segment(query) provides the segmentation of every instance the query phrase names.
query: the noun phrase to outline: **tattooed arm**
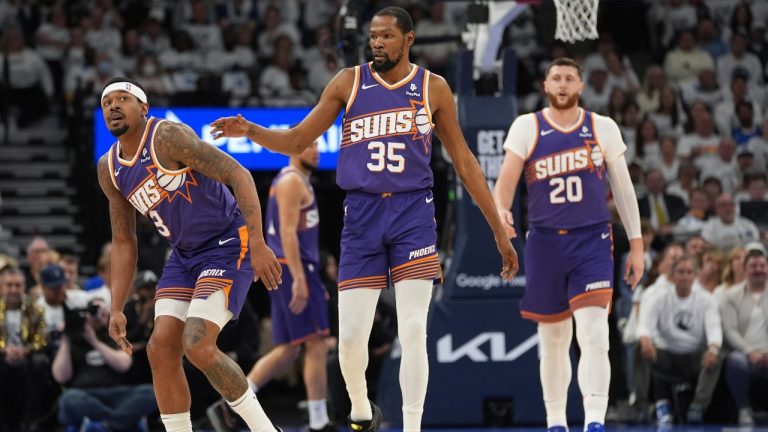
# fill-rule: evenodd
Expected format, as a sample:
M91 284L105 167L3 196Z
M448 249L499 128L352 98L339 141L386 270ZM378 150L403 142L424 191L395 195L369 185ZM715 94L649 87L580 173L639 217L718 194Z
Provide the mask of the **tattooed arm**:
M110 272L111 276L110 288L111 294L111 306L109 330L110 335L126 353L131 354L132 347L126 337L126 320L123 310L134 276L137 260L136 217L135 209L122 195L113 184L107 159L109 155L103 155L98 163L97 170L99 183L104 193L108 197L112 237L111 262Z
M183 124L165 121L159 126L154 137L155 152L164 165L179 164L190 168L214 180L231 186L239 208L247 224L251 254L251 261L257 278L261 278L268 289L275 289L281 280L280 276L281 268L273 253L266 245L262 229L260 202L252 176L247 170L230 156L214 146L202 141L192 129Z

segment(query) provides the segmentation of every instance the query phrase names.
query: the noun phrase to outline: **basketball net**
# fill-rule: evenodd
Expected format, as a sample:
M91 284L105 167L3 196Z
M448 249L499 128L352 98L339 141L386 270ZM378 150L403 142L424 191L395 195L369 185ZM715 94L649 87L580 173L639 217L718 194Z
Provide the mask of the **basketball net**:
M554 0L557 12L557 26L555 36L556 39L571 43L588 39L598 39L597 24L598 0Z

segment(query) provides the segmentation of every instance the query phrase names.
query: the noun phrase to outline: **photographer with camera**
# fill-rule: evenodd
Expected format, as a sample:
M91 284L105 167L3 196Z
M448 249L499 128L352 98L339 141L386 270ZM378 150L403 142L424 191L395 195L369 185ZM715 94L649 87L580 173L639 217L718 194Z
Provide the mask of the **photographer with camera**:
M70 430L78 430L86 417L93 422L100 422L111 431L121 431L136 430L142 418L157 411L157 406L152 387L148 384L132 385L127 384L126 374L132 363L131 356L122 351L108 335L109 309L102 300L91 300L86 308L74 309L65 308L64 326L59 348L53 363L52 372L55 380L66 387L59 401L59 420Z

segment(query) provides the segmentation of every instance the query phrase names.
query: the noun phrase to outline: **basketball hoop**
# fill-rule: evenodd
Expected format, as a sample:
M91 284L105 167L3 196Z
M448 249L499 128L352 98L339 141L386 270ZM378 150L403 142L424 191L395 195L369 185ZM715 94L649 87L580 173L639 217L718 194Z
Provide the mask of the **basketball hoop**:
M598 0L554 0L557 11L557 26L555 38L566 42L573 43L588 39L598 39L597 24Z

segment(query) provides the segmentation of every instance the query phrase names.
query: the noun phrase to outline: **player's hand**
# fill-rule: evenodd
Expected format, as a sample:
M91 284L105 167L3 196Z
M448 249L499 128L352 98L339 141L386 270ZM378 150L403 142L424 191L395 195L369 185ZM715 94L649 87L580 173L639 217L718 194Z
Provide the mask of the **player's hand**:
M251 261L252 267L255 273L254 282L262 279L263 283L268 290L277 289L282 282L281 273L282 275L282 268L275 255L271 249L263 241L259 243L252 243L251 250Z
M497 247L501 256L503 261L501 275L503 279L510 280L517 274L519 267L518 256L509 239L504 238L502 239L497 239Z
M505 231L509 239L516 238L517 236L516 231L514 227L514 222L512 212L508 209L501 208L497 208L498 213Z
M637 248L631 248L628 256L626 262L624 274L624 280L634 290L637 286L643 275L645 262L642 247Z
M307 305L309 294L305 277L299 276L294 278L291 289L292 289L292 296L289 305L289 309L293 314L298 315L303 312Z
M242 137L246 135L249 129L251 122L246 119L240 114L236 116L224 117L218 119L211 123L212 128L211 133L215 139L227 137Z
M114 310L110 313L109 328L109 335L119 346L126 354L131 355L133 350L133 345L126 339L126 317L122 311Z

